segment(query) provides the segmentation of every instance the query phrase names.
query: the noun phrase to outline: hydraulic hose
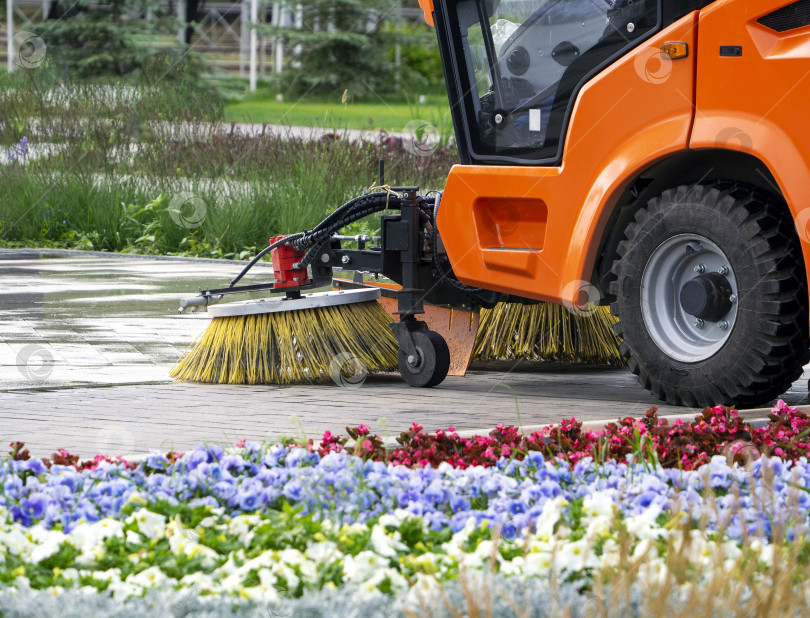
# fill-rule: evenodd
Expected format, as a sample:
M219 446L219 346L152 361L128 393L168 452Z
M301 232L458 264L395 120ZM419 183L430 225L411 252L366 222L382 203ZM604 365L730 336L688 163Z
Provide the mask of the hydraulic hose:
M381 193L365 194L355 198L344 204L327 216L311 230L307 230L286 236L265 247L256 255L230 283L229 287L234 287L257 262L275 248L283 244L289 245L298 249L317 248L337 231L350 224L371 214L390 208L398 208L401 203L398 195L387 192ZM302 265L309 265L314 258L313 251L309 251L302 261Z

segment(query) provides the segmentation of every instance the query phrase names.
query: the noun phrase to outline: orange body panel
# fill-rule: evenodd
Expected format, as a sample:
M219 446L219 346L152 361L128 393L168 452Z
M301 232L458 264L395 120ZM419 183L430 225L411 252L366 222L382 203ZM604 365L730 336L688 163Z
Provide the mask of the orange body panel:
M768 167L792 211L802 246L806 269L810 273L810 181L810 124L807 119L810 96L810 73L806 70L810 59L810 27L777 33L757 23L757 19L785 5L785 0L747 0L743 2L724 0L712 4L701 12L699 29L697 81L697 112L690 146L695 149L718 148L737 150L754 155ZM743 46L742 57L721 57L716 50L720 44Z
M432 14L434 10L432 0L419 0L419 5L422 9L424 13L424 17L426 22L429 26L434 26L434 22Z
M579 303L583 280L589 280L600 239L618 197L633 177L655 162L688 147L694 116L696 54L674 61L660 54L660 45L670 42L686 42L692 51L697 43L697 15L695 11L640 45L589 82L579 93L568 128L561 167L454 166L450 173L439 211L438 226L456 275L466 284L552 302Z

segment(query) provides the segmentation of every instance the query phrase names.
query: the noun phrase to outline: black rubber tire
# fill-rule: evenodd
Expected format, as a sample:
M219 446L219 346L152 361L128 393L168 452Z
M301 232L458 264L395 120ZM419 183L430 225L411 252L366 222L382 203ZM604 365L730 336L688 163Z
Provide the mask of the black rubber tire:
M403 379L412 386L419 387L432 387L441 383L448 374L450 363L450 353L446 342L440 334L434 331L425 330L412 332L412 337L419 356L419 364L413 368L407 361L408 354L400 348L398 352L398 366Z
M613 262L611 292L615 297L610 310L620 319L614 330L623 341L620 349L629 367L643 386L658 398L674 405L705 406L719 404L753 407L770 401L787 390L800 375L810 356L807 284L802 253L792 218L784 202L752 186L739 183L717 182L708 184L687 185L668 190L651 200L637 212L618 247L618 258ZM697 362L681 362L664 353L651 338L641 310L641 279L650 256L664 241L678 234L699 234L714 242L725 254L737 279L739 294L736 322L722 347L711 356Z

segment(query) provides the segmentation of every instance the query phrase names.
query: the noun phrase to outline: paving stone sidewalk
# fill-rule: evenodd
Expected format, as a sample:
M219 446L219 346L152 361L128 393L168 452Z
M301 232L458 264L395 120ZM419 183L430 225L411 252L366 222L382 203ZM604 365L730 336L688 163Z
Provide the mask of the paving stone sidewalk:
M451 377L435 389L413 389L402 382L398 375L370 376L360 388L349 389L331 385L277 387L205 385L170 382L168 369L207 323L207 316L178 316L177 301L202 286L219 284L232 276L238 264L223 262L139 258L61 253L41 256L39 252L0 252L0 333L0 441L24 440L34 454L42 457L61 447L79 454L144 452L154 448L185 450L203 441L230 444L241 438L259 440L282 435L318 437L326 430L341 431L346 425L369 424L375 432L391 436L418 422L427 428L490 429L498 423L533 425L557 422L562 418L600 420L642 414L652 405L660 404L623 369L550 363L498 363L472 369L465 378ZM808 373L784 397L792 405L806 402ZM688 409L661 405L660 414L690 413Z

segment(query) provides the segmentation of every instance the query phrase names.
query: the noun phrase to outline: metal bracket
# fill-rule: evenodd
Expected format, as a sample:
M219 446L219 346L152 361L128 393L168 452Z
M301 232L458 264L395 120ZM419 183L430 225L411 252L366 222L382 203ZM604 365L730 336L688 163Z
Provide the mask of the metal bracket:
M204 308L215 304L220 301L224 295L270 290L281 291L285 291L289 294L306 289L312 289L316 284L315 282L292 291L288 289L277 289L274 282L263 283L215 289L201 290L197 296L181 299L178 313L183 313L185 309L190 308L192 313L198 308ZM331 280L331 269L330 271L330 282Z

